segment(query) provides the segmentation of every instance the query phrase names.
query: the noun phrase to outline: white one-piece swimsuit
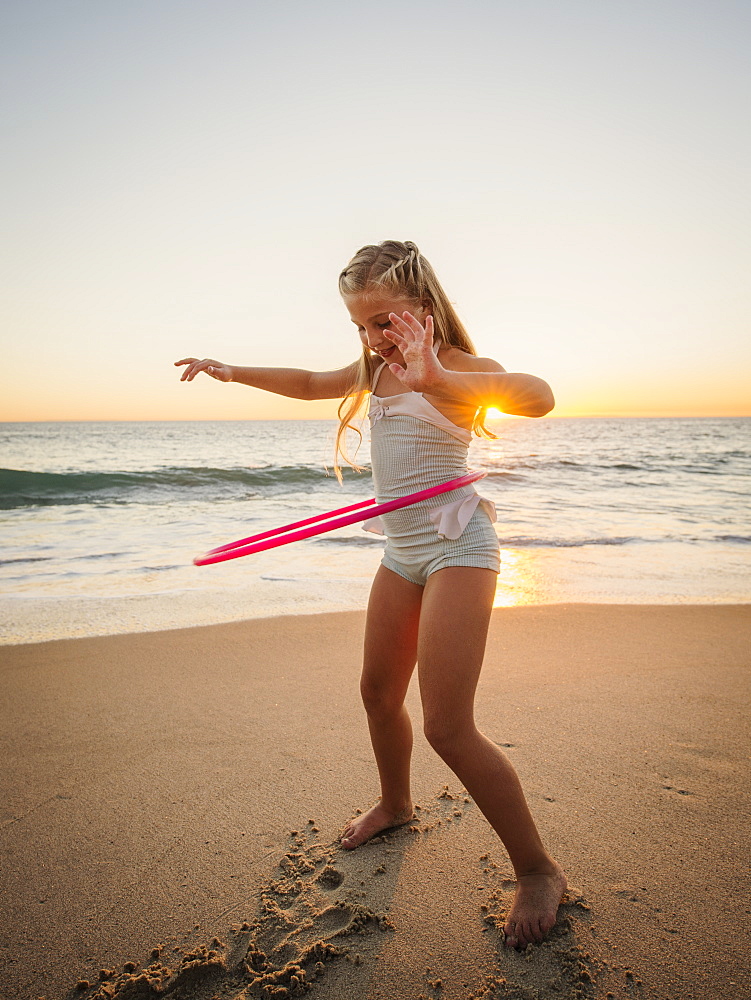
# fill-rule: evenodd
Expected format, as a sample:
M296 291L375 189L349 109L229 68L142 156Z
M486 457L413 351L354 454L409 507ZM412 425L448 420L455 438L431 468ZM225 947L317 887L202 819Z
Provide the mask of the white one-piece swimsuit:
M477 494L473 485L468 485L366 521L363 529L386 535L387 543L382 562L386 567L411 582L423 586L430 574L450 566L476 567L499 571L499 544L492 524L496 519L494 504ZM454 424L418 392L406 392L384 398L374 394L385 362L375 372L369 410L372 467L377 500L380 504L467 474L467 454L472 432Z

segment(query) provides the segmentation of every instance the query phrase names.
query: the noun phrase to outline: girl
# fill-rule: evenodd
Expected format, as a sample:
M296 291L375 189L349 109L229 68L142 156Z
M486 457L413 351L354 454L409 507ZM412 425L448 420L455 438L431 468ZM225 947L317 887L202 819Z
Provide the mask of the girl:
M377 804L348 823L340 840L343 848L354 849L383 831L413 819L410 785L412 726L403 701L416 664L427 739L469 792L506 847L517 877L516 893L504 928L506 944L516 948L541 940L554 924L566 883L563 871L543 847L511 762L475 725L473 708L499 568L499 546L493 526L494 510L470 485L373 520L366 527L386 533L386 551L373 583L367 613L361 690L380 779L381 796ZM231 366L209 359L182 358L182 381L192 381L201 371L223 382L234 381L298 399L342 398L337 450L353 467L344 450L346 430L368 393L373 477L378 503L463 475L472 431L482 432L485 409L490 405L510 414L538 417L548 413L555 404L549 386L536 376L508 373L495 361L477 357L472 343L429 264L413 242L387 241L362 248L341 273L338 287L364 347L359 361L343 369L328 372Z

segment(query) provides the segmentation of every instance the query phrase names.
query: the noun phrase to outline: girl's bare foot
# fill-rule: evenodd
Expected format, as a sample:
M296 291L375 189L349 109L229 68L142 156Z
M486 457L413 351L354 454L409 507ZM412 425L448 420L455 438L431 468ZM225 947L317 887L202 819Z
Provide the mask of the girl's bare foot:
M567 886L566 878L561 868L556 864L552 871L518 875L515 896L504 927L505 941L508 947L523 948L528 944L541 941L556 922L557 910Z
M378 834L386 830L406 824L414 817L413 807L410 802L402 811L397 813L389 812L379 802L369 810L349 821L346 826L340 839L341 846L347 849L353 849L360 846Z

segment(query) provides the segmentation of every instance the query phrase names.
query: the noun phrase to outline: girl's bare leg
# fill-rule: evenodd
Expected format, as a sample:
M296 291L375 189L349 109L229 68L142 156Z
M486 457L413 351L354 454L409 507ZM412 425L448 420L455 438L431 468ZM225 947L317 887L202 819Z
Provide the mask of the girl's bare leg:
M474 695L482 663L496 580L495 572L482 569L451 567L431 575L424 589L418 641L419 674L426 738L463 783L506 847L517 877L516 894L504 928L508 945L516 947L541 940L555 923L557 910L567 884L562 870L544 849L513 765L493 742L477 730L474 719Z
M417 656L417 641L423 588L380 566L373 583L367 614L361 691L380 779L381 799L374 807L350 821L345 828L341 840L342 846L349 849L357 847L385 829L407 822L413 815L410 785L410 767L412 747L412 726L404 701Z

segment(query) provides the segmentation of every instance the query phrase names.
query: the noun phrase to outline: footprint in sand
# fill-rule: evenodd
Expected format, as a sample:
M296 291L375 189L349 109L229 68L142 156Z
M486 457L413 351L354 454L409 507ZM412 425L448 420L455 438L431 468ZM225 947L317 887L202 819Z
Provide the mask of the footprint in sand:
M256 919L236 924L229 944L214 940L211 948L199 948L184 955L170 967L159 962L141 970L132 962L130 969L99 984L86 1000L144 1000L169 995L194 995L202 981L213 996L218 990L228 1000L258 996L291 997L307 992L311 983L325 974L327 963L344 957L357 965L362 963L361 951L365 936L394 929L385 913L378 913L358 902L360 868L366 861L342 856L337 843L326 845L308 841L305 833L294 832L274 874L261 889ZM358 881L358 889L348 892L346 886ZM350 877L338 868L343 863Z
M344 876L331 865L328 865L317 875L316 882L326 890L331 891L339 887L344 880Z
M511 904L516 883L513 879L502 878L489 900L482 908L487 932L495 935L495 950L498 957L498 968L484 983L484 996L491 1000L529 1000L540 997L554 997L587 998L595 996L595 985L601 972L601 965L586 949L584 941L590 934L589 925L591 918L590 907L580 892L570 888L559 907L557 923L541 945L532 945L520 952L505 947L502 938L502 930L506 913Z
M315 841L311 823L306 831L293 833L273 875L260 890L255 917L235 925L227 943L218 941L178 956L167 965L156 961L150 967L121 974L91 988L86 1000L144 1000L170 995L220 995L229 1000L265 996L282 999L304 994L332 962L345 960L357 966L382 949L377 936L394 930L386 914L365 906L367 886L389 874L388 846L354 852L341 852L338 843L323 844ZM483 883L491 888L490 906L485 907L485 932L496 936L497 971L481 988L486 999L527 1000L539 996L589 997L597 969L582 945L589 909L582 897L572 893L560 908L558 922L547 941L520 954L504 949L500 932L516 885L485 856ZM405 827L378 840L386 845L410 832L431 835L442 822L457 821L473 806L465 792L451 792L446 786L436 799L420 811L424 821L418 828Z

